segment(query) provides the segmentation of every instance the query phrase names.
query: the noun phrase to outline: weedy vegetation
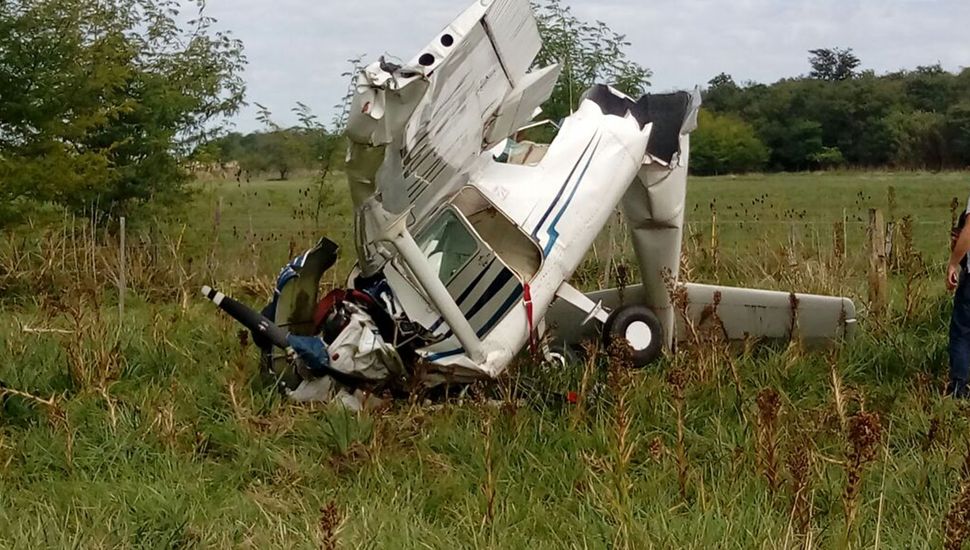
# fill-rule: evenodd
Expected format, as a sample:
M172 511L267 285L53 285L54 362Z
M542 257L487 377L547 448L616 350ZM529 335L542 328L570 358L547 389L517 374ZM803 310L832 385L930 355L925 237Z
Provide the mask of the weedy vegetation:
M799 341L797 314L792 316L790 341L725 343L715 307L690 332L678 353L643 371L627 369L621 349L590 347L564 368L541 364L526 353L501 381L450 390L446 399L431 400L420 394L359 415L334 407L289 404L257 376L256 351L234 323L195 295L205 282L256 305L265 301L279 266L324 234L345 245L342 259L323 284L340 285L352 262L349 200L337 173L329 179L327 215L314 215L318 182L297 178L287 182L200 182L179 218L128 220L126 264L122 266L115 220L43 220L11 229L0 238L0 547L71 547L530 548L900 548L959 548L970 536L970 408L941 396L946 369L946 303L940 266L947 251L951 199L967 195L966 174L835 173L692 179L683 272L686 279L853 296L861 311L855 338L831 350L808 349ZM868 208L882 208L893 225L888 309L878 318L868 315L866 224ZM586 288L637 279L635 264L620 221L603 234L575 280ZM118 310L118 287L123 278L127 289L124 312Z

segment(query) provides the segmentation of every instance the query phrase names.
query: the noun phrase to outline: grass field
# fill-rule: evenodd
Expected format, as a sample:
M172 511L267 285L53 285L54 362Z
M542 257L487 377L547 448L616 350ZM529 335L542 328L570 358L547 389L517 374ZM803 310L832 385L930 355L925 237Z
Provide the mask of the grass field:
M755 548L804 547L957 548L970 531L970 408L939 396L945 368L947 302L941 287L953 197L963 204L970 189L970 174L843 173L693 179L690 185L687 260L691 278L774 288L848 293L862 310L861 334L839 350L808 352L796 342L734 349L702 339L647 371L631 372L600 357L556 371L524 359L501 381L431 405L419 397L359 415L333 408L289 405L256 377L256 351L239 340L236 325L196 296L198 286L210 282L255 304L263 302L280 265L324 234L344 245L343 258L325 282L338 284L353 262L349 198L336 177L321 190L326 202L317 216L318 187L309 179L286 182L205 182L176 218L129 220L128 295L123 323L116 307L117 244L113 235L90 237L82 220L55 228L23 227L0 238L0 447L0 547L587 548ZM891 313L880 319L865 317L865 222L870 207L879 207L904 227L896 242ZM604 233L579 277L586 287L611 282L614 265L630 257L620 226ZM834 244L845 220L846 255Z

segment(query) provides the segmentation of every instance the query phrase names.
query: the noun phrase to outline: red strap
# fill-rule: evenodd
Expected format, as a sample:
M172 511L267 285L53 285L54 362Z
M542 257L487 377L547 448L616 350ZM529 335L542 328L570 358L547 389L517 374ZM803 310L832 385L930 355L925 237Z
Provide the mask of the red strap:
M531 295L530 285L525 281L523 285L524 303L527 315L530 349L533 355L536 353L536 345L533 312L533 305Z
M340 289L334 289L322 298L317 305L314 314L314 328L315 332L319 332L326 317L331 310L338 302L342 302L346 299L347 291Z

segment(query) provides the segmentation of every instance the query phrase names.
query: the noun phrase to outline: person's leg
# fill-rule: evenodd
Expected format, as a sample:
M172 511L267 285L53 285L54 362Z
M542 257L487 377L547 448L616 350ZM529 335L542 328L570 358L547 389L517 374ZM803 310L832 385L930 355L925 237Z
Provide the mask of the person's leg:
M968 397L970 393L968 386L970 379L970 278L964 274L956 290L953 303L953 312L951 318L949 338L950 378L947 389L947 393L956 397Z

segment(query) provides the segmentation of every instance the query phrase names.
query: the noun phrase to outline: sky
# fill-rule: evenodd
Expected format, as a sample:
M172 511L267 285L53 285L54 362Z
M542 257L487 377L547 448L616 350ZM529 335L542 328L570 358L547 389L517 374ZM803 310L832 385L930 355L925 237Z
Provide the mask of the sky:
M651 91L660 92L703 85L722 71L732 75L738 82L752 81L768 83L808 72L808 50L823 47L849 47L862 59L862 67L879 73L937 63L950 71L970 66L970 0L563 0L582 20L600 20L629 39L628 57L653 71ZM245 75L248 105L232 120L242 133L258 129L255 101L267 106L283 126L297 123L290 110L298 101L305 103L327 124L349 81L340 75L349 69L348 59L363 55L368 62L381 56L409 60L472 1L464 0L206 0L206 13L216 18L219 30L229 30L244 42L248 65Z

